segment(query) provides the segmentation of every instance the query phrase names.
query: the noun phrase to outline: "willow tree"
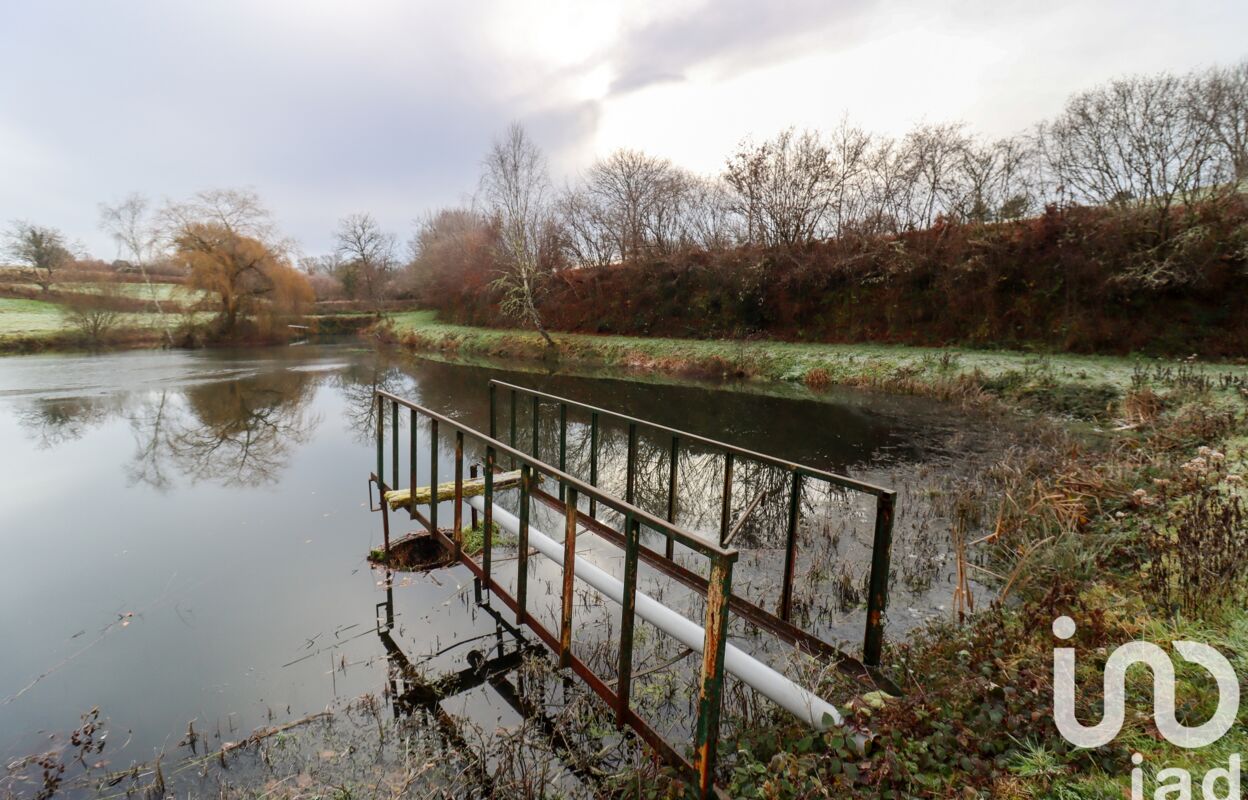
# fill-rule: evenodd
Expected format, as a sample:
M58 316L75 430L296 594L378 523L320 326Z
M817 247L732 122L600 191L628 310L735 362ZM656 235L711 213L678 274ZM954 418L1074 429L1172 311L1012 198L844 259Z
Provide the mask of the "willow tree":
M256 238L240 234L219 222L193 222L180 228L175 237L176 256L189 268L191 285L216 297L218 305L218 332L225 336L234 335L241 319L250 317L271 321L281 317L299 314L312 299L312 290L305 276L294 268L280 251Z
M278 319L300 314L314 297L306 275L292 266L286 255L291 246L278 238L271 214L253 191L234 189L213 189L199 192L186 202L167 206L162 213L162 221L176 258L189 270L189 284L215 298L218 307L217 332L223 336L233 336L242 320L252 318L263 325L271 326Z

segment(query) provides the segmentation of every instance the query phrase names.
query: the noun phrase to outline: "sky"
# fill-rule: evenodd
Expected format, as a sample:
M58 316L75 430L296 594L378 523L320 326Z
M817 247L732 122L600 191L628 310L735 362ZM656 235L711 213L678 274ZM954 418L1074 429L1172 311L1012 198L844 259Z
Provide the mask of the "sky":
M1132 72L1183 71L1248 58L1248 2L1132 0L942 2L931 0L700 0L458 1L376 0L0 0L0 225L17 218L59 228L97 257L113 258L116 248L98 226L98 205L137 191L159 203L207 188L244 187L258 191L282 228L309 256L330 251L338 218L367 211L404 241L433 209L470 201L489 142L514 120L523 124L547 155L556 186L573 179L596 158L622 146L641 149L702 173L715 173L742 138L768 136L788 126L830 129L844 117L867 129L898 136L916 122L962 121L984 136L1010 135L1058 112L1069 94Z

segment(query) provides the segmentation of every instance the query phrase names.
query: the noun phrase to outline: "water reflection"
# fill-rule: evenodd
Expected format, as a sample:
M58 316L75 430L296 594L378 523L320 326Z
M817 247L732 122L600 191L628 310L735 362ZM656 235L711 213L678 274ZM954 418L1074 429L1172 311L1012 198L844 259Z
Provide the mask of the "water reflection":
M182 388L146 393L120 393L107 398L38 398L18 411L19 423L42 449L53 448L78 439L111 418L120 417L127 419L136 445L125 469L130 485L145 484L162 491L169 489L175 476L232 487L275 484L295 449L310 440L322 418L307 409L319 380L317 373L295 370L271 370L247 377L194 383ZM361 385L359 392L372 391Z

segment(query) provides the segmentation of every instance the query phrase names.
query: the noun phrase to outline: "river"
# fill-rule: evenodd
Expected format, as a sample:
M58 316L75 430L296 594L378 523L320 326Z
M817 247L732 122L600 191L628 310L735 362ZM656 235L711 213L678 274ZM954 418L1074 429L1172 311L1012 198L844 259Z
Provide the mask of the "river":
M387 355L347 343L234 351L144 351L94 355L43 355L0 358L0 643L0 758L33 752L51 731L68 731L94 706L108 719L111 764L122 765L174 749L190 724L224 740L237 739L259 726L313 712L340 698L378 691L387 681L386 654L374 630L386 579L365 558L381 541L379 519L367 509L366 476L375 463L370 412L373 389L383 387L484 430L488 425L486 381L493 376L728 441L741 446L902 489L888 635L899 636L929 616L948 616L951 593L947 522L932 500L954 475L968 475L1001 447L995 425L926 400L844 392L817 397L796 388L776 393L705 384L555 374ZM460 568L424 575L397 575L393 587L402 622L397 637L416 656L493 628L491 621L469 610L466 571ZM774 560L764 515L742 534L743 564ZM854 641L862 621L851 597L843 619L821 620L822 633ZM836 545L850 563L831 576L852 590L866 574L860 548ZM459 709L479 720L506 716L484 697ZM745 567L737 584L743 592L772 588ZM694 502L685 521L692 528L714 527ZM841 537L826 525L815 534Z

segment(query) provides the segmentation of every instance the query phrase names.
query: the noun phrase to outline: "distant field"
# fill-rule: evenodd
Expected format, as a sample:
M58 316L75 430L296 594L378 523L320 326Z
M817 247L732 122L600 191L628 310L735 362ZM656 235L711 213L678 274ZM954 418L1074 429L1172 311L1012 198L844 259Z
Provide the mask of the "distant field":
M0 340L51 336L71 331L72 327L68 322L64 308L58 304L36 300L0 298ZM127 313L120 316L118 327L134 329L168 327L175 327L184 320L180 314ZM201 312L194 315L196 321L204 321L214 316L209 312Z
M123 283L115 284L116 290L123 295L139 299L163 302L192 303L202 299L204 291L178 284L152 282L150 285L143 283ZM94 283L65 283L54 285L59 291L77 293L98 293L102 285Z
M56 304L32 300L0 298L0 337L36 336L59 333L64 329L64 317L61 307Z

